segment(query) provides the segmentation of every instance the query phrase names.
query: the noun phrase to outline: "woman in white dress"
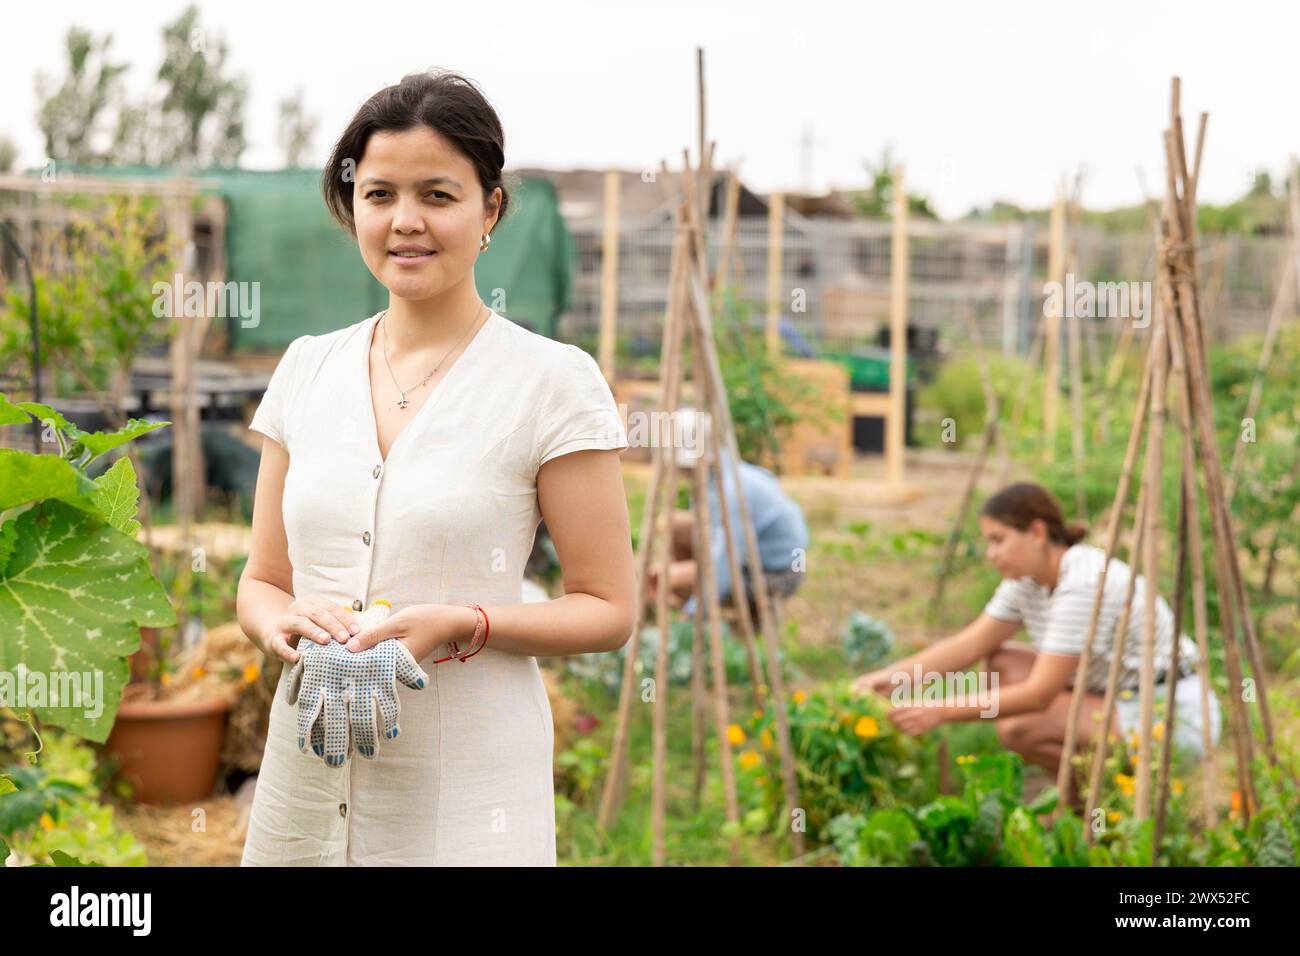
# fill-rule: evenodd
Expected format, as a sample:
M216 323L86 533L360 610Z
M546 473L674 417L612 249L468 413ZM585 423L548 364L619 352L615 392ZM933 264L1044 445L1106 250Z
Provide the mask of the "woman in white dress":
M476 292L473 267L509 203L502 180L503 136L497 114L473 84L454 73L414 74L370 97L340 137L321 183L330 212L355 237L362 261L389 293L388 308L344 329L294 340L281 359L250 427L264 434L248 562L237 592L238 621L257 647L287 662L274 702L243 855L243 865L555 865L552 716L536 658L616 650L630 635L634 610L633 558L618 450L629 444L611 392L593 359L578 348L535 334L485 306ZM377 756L333 766L299 749L296 714L283 692L300 640L339 641L359 652L388 637L403 641L430 679L419 691L399 685L400 736L380 740ZM522 600L523 570L543 516L563 567L565 595L545 603ZM394 611L384 624L362 632L353 615L383 599Z
M854 688L892 696L901 687L916 685L916 674L945 676L959 672L988 657L986 700L930 700L893 707L891 715L902 730L918 735L946 721L994 719L1001 744L1055 776L1059 767L1077 665L1087 636L1105 551L1083 542L1084 528L1065 523L1059 503L1049 491L1033 483L1016 483L1001 490L984 504L979 519L988 559L1004 578L979 616L962 631L915 654L856 678ZM1121 610L1132 570L1120 558L1111 558L1083 699L1083 719L1076 745L1080 751L1096 738ZM1196 669L1198 648L1186 635L1179 635L1179 678L1176 683L1174 744L1193 757L1203 756L1207 736L1212 747L1219 739L1222 713L1211 688L1204 696ZM1145 577L1138 575L1120 663L1119 692L1110 721L1112 735L1133 733L1139 722L1139 688L1146 596ZM1164 690L1174 636L1173 613L1164 599L1157 595L1155 652L1156 694L1155 724L1164 721ZM1031 643L1010 640L1023 624ZM1078 809L1078 790L1066 797ZM1203 706L1208 707L1209 726L1202 720Z

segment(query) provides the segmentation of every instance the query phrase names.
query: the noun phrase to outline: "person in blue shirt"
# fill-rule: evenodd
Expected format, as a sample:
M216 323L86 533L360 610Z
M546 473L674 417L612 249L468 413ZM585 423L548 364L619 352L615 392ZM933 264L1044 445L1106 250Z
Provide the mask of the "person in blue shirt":
M801 506L783 491L777 477L769 470L740 459L738 472L755 532L769 594L775 597L789 597L798 587L804 576L809 535ZM673 515L673 555L669 570L669 604L689 617L695 613L697 567L693 548L694 514L689 510L676 510ZM733 603L733 586L714 469L710 474L708 489L710 517L711 559L722 605ZM679 430L675 458L678 466L690 476L710 442L711 416L685 408L678 413ZM750 587L747 552L735 484L737 470L731 466L730 452L722 445L723 470L734 543L746 580L746 591L753 621L757 621L757 606ZM650 566L649 601L654 603L659 576L657 561Z

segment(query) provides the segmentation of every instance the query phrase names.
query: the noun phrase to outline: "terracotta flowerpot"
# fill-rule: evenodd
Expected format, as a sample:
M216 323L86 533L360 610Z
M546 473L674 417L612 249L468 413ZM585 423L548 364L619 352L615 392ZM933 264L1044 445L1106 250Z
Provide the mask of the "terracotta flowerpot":
M227 698L210 698L191 700L154 700L127 692L124 696L106 747L118 760L122 775L134 787L136 800L150 804L182 803L206 798L213 790L219 766L230 702Z

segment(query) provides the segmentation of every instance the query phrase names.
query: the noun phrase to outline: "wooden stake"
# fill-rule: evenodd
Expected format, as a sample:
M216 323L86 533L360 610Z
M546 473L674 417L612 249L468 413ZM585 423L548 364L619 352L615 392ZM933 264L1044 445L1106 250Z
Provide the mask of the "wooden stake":
M892 180L893 220L891 246L890 366L889 393L890 415L886 422L885 447L885 460L887 483L896 489L904 484L904 453L906 422L906 370L908 310L909 247L908 242L908 205L902 166L894 168Z

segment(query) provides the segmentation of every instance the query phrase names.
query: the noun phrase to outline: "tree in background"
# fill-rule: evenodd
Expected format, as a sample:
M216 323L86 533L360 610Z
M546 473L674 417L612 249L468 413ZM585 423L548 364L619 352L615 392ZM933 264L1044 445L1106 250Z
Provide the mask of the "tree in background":
M306 116L301 89L294 94L281 100L279 109L278 142L283 152L285 168L296 168L301 166L303 156L312 152L314 135L319 123L318 119Z
M57 161L83 165L101 164L235 166L246 147L245 116L249 87L246 77L228 74L229 47L224 38L214 38L199 22L199 9L192 4L175 20L163 26L164 57L157 76L161 88L134 100L125 95L121 77L128 65L109 62L110 34L98 39L86 28L71 27L66 38L67 72L62 82L37 74L38 124L45 137L47 155ZM111 132L107 149L98 145Z
M110 160L109 152L97 148L106 112L119 104L122 98L122 76L128 64L110 62L107 54L112 41L111 34L97 39L90 31L79 27L71 27L66 38L67 74L61 82L43 73L36 74L35 85L38 102L37 123L45 139L46 156L59 162L89 165L104 163Z
M17 158L17 148L16 144L12 138L6 134L0 134L0 173L7 173L12 172Z
M176 132L164 161L170 163L189 161L197 165L235 166L247 145L244 130L244 116L249 86L243 76L225 76L229 48L224 38L214 38L198 23L199 10L192 4L174 21L163 26L164 58L157 77L166 87L160 106L163 116Z
M872 184L869 188L852 194L851 199L859 215L869 219L890 219L892 215L892 190L895 165L891 149L886 145L878 163L863 162ZM937 221L938 215L930 208L928 198L912 193L908 197L909 215Z

